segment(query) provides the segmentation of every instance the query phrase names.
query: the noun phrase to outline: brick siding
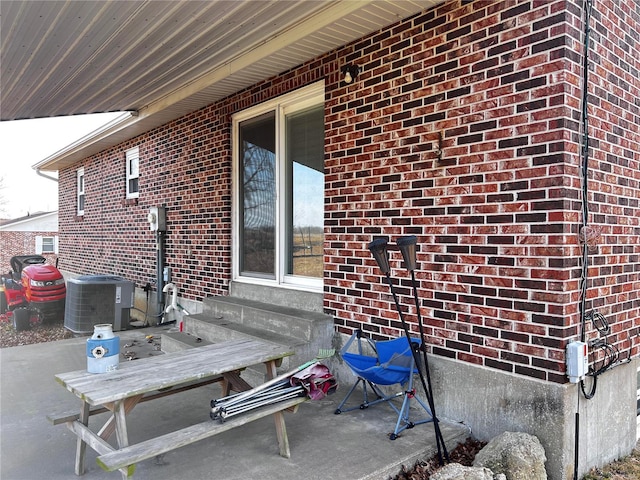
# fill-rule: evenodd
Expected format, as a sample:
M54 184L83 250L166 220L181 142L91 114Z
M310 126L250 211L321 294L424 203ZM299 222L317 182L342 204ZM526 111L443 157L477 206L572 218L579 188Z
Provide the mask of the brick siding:
M325 138L325 310L335 316L338 330L347 334L359 327L380 338L402 333L393 301L366 247L375 236L417 235L419 242L419 291L432 353L548 381L564 383L564 345L579 334L581 190L580 169L583 16L579 1L450 1L314 60L60 172L60 267L78 273L114 273L143 285L155 276L155 239L145 219L150 206L168 206L167 262L183 296L196 300L226 293L231 276L231 114L318 80L326 80ZM590 255L588 309L597 308L613 325L608 341L624 351L640 352L637 336L640 325L640 49L640 6L631 2L595 2L589 104L591 145L589 180L590 223L601 231L596 252ZM125 202L125 150L140 146L140 199ZM415 330L415 313L408 277L395 250L391 255L392 274L408 319ZM84 218L75 217L75 172L81 165L85 167L86 203ZM351 86L340 83L340 68L347 63L357 63L363 70ZM589 323L589 337L597 335Z
M346 57L364 67L358 83L330 92L327 132L329 146L327 165L328 197L327 306L337 315L340 330L347 333L360 326L377 336L399 335L401 330L392 299L365 247L375 236L417 235L419 239L420 289L429 338L435 354L555 382L564 382L564 349L568 339L578 339L581 250L578 235L581 220L580 157L580 110L583 15L575 2L479 2L449 3L355 44ZM589 84L592 146L589 176L591 223L603 231L598 250L591 260L587 310L594 308L607 317L614 330L607 340L626 354L633 341L633 354L639 353L637 339L640 311L640 207L640 166L638 8L595 2L592 76ZM392 268L408 318L415 318L407 275L402 269L399 252L392 252Z
M58 236L58 232L42 231L35 232L27 231L0 231L0 273L4 274L8 273L11 269L10 259L14 256L21 255L27 255L36 254L36 236L51 237ZM41 255L47 259L47 263L55 266L58 255L53 253L42 253Z

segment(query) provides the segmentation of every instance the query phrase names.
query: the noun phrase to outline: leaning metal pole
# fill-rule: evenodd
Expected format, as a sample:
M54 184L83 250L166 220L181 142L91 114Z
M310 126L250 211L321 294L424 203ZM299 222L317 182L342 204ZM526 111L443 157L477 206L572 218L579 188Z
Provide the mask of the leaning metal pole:
M380 238L372 241L368 246L380 269L385 276L395 303L396 309L408 342L411 346L411 336L400 305L390 274L390 268L388 260L387 240ZM434 421L434 426L437 442L438 457L441 465L444 465L444 460L442 450L444 443L435 412L432 409L431 413ZM419 355L416 349L412 348L411 349L415 364L418 370L422 386L429 400L430 394L430 390L427 386L425 379L419 367L420 363ZM448 454L445 446L444 451L448 462ZM432 408L431 402L429 407Z
M439 421L436 414L435 409L428 357L426 350L423 321L419 301L415 276L415 270L417 266L416 255L416 248L417 238L414 236L400 237L396 243L402 254L405 264L405 268L410 271L413 292L420 335L422 343L423 358L424 362L426 379L428 387L427 395L427 399L433 416L439 459L442 465L442 451L447 462L449 461L449 455L439 425Z

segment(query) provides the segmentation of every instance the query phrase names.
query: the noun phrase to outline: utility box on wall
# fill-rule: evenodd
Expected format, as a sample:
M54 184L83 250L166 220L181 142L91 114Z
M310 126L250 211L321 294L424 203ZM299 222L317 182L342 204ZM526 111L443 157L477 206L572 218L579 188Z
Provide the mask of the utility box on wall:
M129 326L130 310L134 305L135 284L121 277L110 275L84 275L68 281L65 310L64 327L74 333L85 334L93 332L95 324L111 324L114 331L126 330Z

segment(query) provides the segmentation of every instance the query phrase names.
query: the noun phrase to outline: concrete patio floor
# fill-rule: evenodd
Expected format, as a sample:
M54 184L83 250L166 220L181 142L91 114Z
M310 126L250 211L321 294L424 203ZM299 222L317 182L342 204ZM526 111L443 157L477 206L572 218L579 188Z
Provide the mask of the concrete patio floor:
M160 464L153 459L139 463L133 478L137 480L262 479L318 479L385 480L398 473L403 464L409 466L419 459L434 456L436 449L433 425L429 423L406 431L394 442L386 437L396 423L394 413L386 404L336 415L334 411L350 385L342 385L336 394L318 402L305 402L295 414L285 414L292 458L279 457L273 420L265 418L222 434L167 453ZM86 368L85 336L55 342L0 349L0 476L2 480L68 479L77 478L74 473L76 438L64 425L52 426L45 417L49 414L79 409L80 402L54 380L54 374ZM220 396L219 386L213 385L161 398L139 405L129 416L129 437L132 444L209 418L209 401ZM440 423L447 447L451 450L469 435L465 426L442 419ZM88 480L119 479L120 473L102 471L95 461L96 453L87 448L87 471L82 478ZM166 326L120 332L121 344L135 340L139 346L147 335L160 336ZM91 419L90 426L106 418L104 414ZM138 356L154 354L148 349Z

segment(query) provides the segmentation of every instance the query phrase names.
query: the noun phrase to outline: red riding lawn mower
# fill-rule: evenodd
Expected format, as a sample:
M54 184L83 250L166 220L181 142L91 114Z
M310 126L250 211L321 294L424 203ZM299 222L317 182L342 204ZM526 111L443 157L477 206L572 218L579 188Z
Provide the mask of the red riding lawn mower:
M66 292L65 280L59 271L55 266L46 264L46 259L40 255L13 256L10 261L12 272L0 276L0 315L12 311L13 325L16 331L22 331L30 328L35 323L52 322L64 319L64 312Z

